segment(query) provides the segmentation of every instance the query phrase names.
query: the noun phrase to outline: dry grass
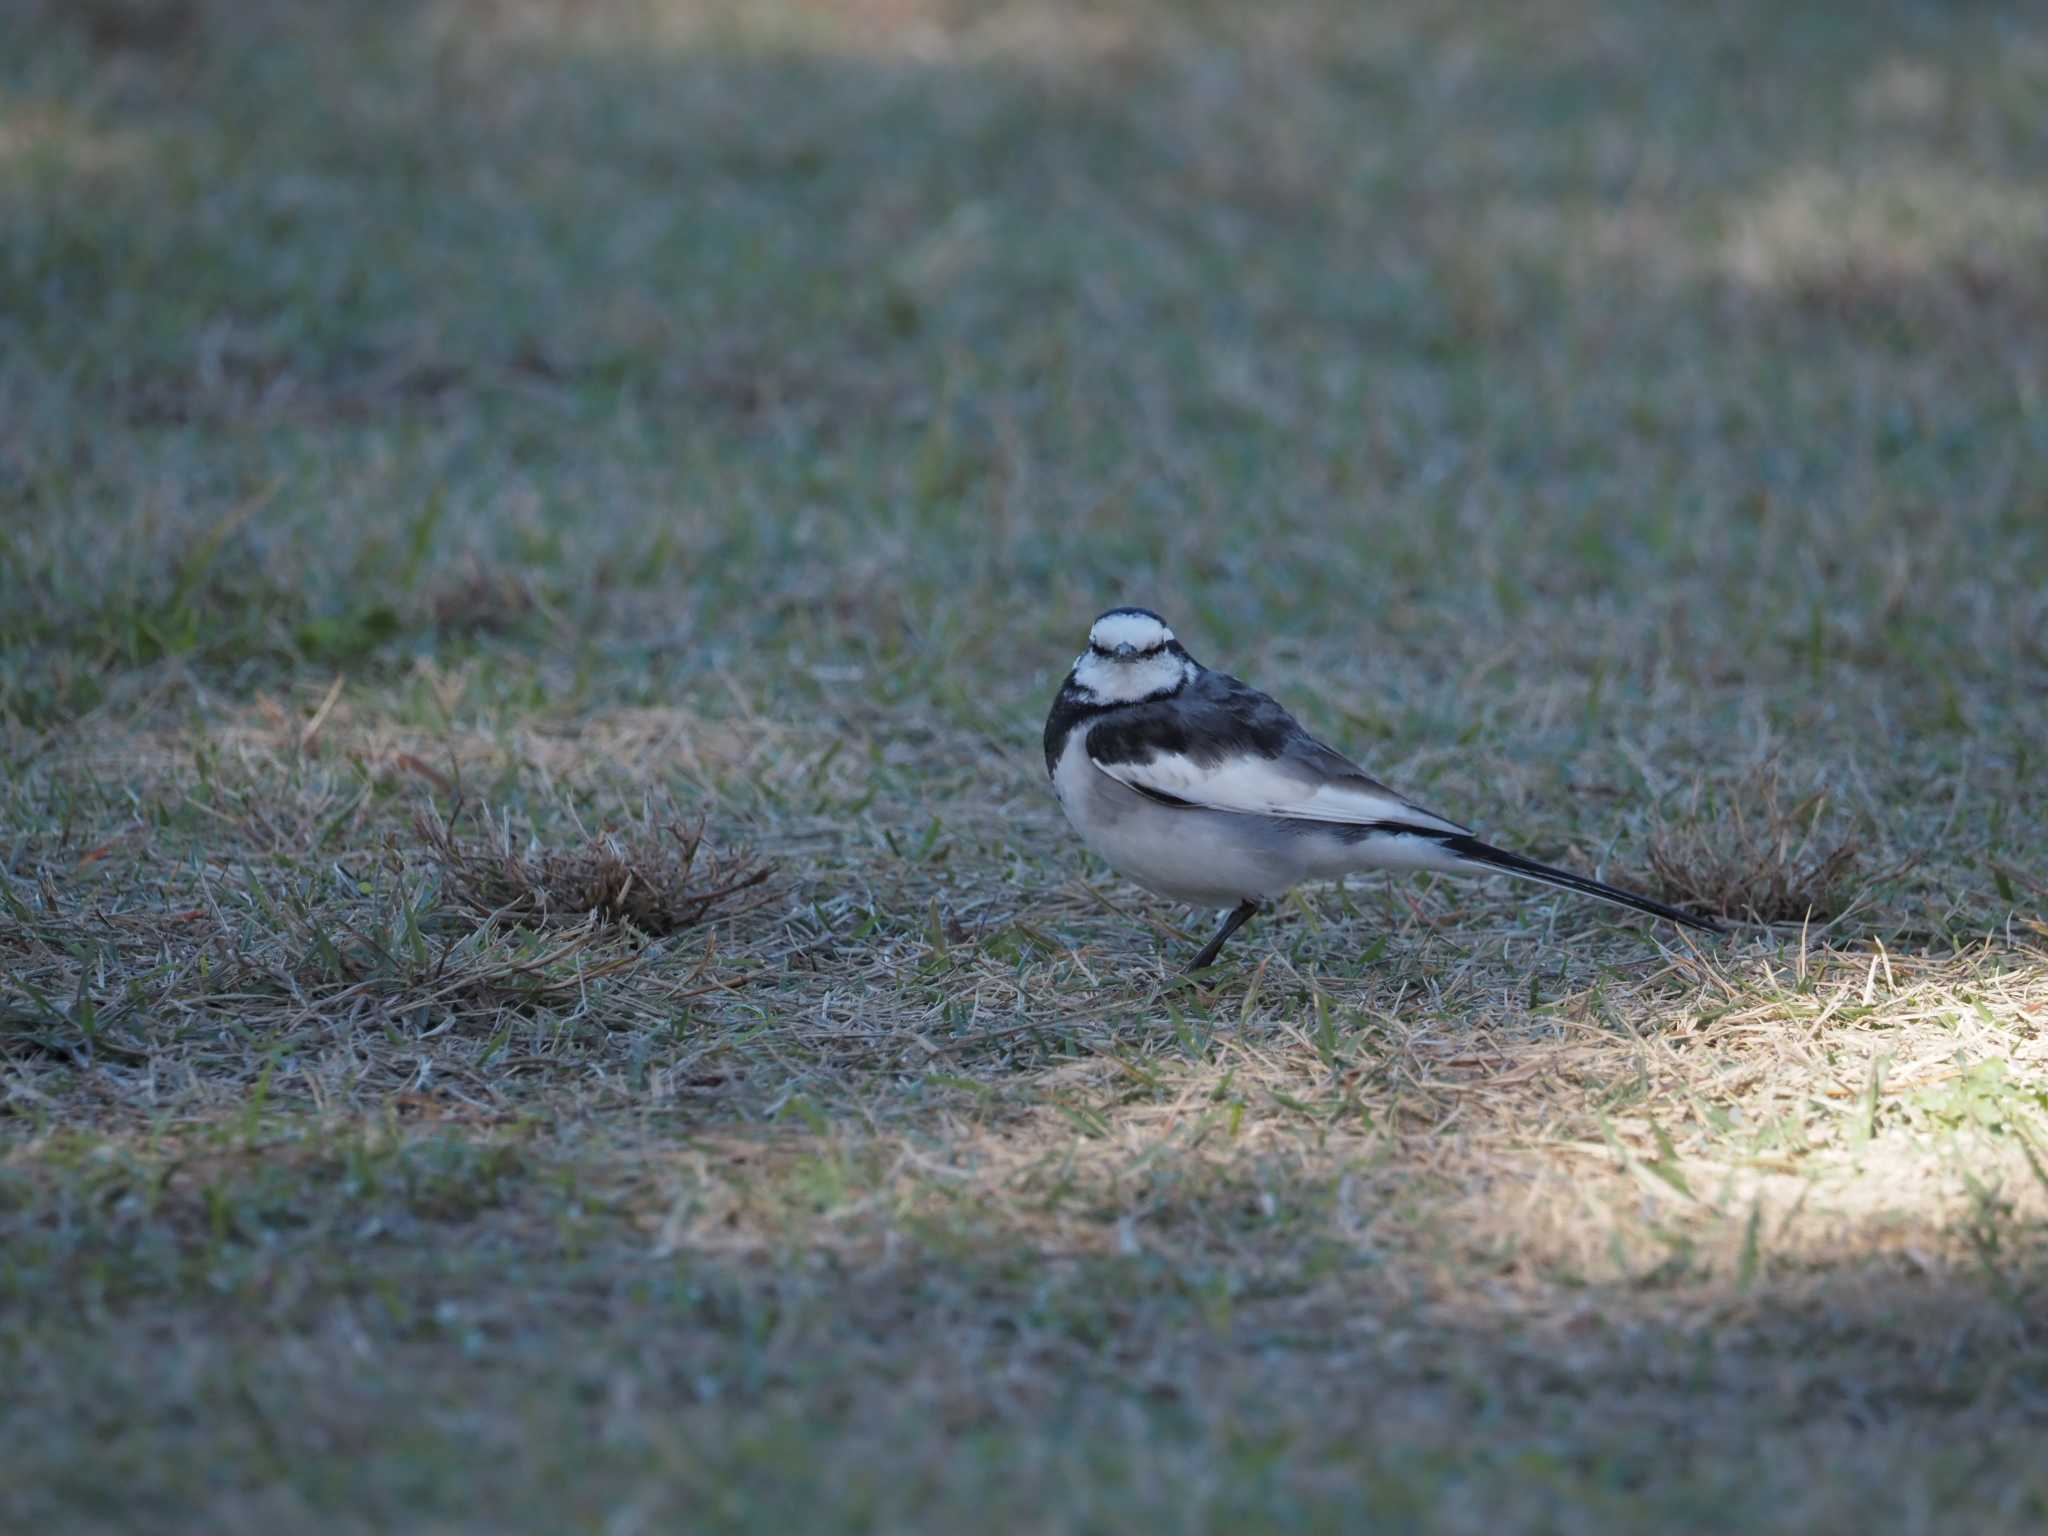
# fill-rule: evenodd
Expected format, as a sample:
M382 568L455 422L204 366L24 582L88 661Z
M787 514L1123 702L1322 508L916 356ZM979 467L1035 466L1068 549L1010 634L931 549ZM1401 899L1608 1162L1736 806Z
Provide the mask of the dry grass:
M363 836L371 790L307 763L294 746L286 752L244 753L232 773L211 767L203 787L181 777L155 786L157 815L181 800L205 854L179 854L132 821L92 848L58 843L0 873L0 948L9 958L0 993L0 1056L68 1061L88 1070L143 1066L151 1095L173 1063L210 1097L235 1095L275 1066L278 1053L394 1028L460 1041L461 1071L499 1056L517 1036L544 1054L580 1031L670 1026L682 1007L748 979L717 968L716 938L685 960L670 941L687 929L744 918L769 896L767 865L705 848L703 828L643 811L569 849L512 850L509 813L488 839L460 836L425 802L405 830ZM392 1060L386 1070L351 1048L332 1058L349 1073L402 1082L414 1067ZM339 841L346 846L330 863L320 855Z
M1670 901L1720 916L1764 923L1828 923L1852 910L1862 860L1856 842L1833 829L1823 832L1830 797L1824 788L1796 798L1789 795L1776 762L1764 766L1705 810L1696 805L1683 830L1656 838L1648 849L1648 861L1661 894Z
M652 937L666 937L707 921L714 914L731 919L766 902L770 893L762 889L773 870L748 855L726 856L704 846L705 817L691 823L644 808L636 821L590 835L581 846L565 850L532 846L517 852L509 814L493 825L484 811L482 836L458 834L466 807L459 799L446 820L430 805L414 818L419 841L437 864L448 896L479 918L544 928L578 924L592 918Z
M74 1530L1244 1529L2036 1531L2048 1516L2048 886L2042 309L2045 33L2018 8L1352 5L719 5L477 0L357 7L125 3L28 8L33 47L0 51L0 316L0 1036L0 1526ZM1288 902L1190 984L1184 916L1103 875L1059 822L1037 754L1041 714L1091 615L1119 599L1162 607L1202 658L1266 685L1379 774L1503 842L1741 920L1712 943L1509 881L1364 880Z

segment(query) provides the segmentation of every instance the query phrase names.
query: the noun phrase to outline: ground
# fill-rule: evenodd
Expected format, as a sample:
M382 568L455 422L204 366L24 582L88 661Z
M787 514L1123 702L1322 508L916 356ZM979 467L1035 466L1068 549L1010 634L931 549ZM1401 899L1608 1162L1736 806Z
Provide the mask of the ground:
M823 1530L2035 1531L2048 1511L2048 211L2048 20L2022 4L1339 3L560 0L24 0L0 59L0 1447L0 1525L42 1530ZM1177 975L1204 927L1086 858L1048 795L1037 733L1092 615L1127 600L1162 609L1198 657L1259 682L1382 776L1496 840L1734 918L1717 942L1526 885L1375 877L1310 892L1248 929L1199 984Z

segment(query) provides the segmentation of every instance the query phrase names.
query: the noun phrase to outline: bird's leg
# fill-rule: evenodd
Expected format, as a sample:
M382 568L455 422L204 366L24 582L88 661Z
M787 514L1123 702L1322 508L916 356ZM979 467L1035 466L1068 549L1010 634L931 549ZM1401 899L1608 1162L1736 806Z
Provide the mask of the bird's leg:
M1198 971L1210 965L1216 958L1225 942L1259 910L1258 904L1247 898L1231 911L1216 934L1202 949L1187 968L1188 972Z

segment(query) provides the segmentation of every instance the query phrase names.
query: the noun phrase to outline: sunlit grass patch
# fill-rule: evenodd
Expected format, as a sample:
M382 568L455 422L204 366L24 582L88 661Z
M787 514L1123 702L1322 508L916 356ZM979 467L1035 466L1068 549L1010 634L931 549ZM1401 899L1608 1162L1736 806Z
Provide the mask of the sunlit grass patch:
M1725 260L1741 280L1769 289L1821 298L1830 283L1914 283L1972 270L2023 280L2048 238L2048 198L2036 187L1961 179L1949 168L1906 170L1852 182L1823 169L1789 169L1754 209L1740 216Z

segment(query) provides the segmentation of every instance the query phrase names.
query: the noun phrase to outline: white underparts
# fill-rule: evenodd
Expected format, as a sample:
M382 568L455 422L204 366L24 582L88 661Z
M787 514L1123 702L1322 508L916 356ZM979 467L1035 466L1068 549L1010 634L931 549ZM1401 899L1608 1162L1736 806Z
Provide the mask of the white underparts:
M1086 727L1074 731L1054 769L1054 787L1067 817L1088 847L1123 875L1169 898L1219 910L1247 899L1269 901L1303 881L1325 880L1373 869L1463 871L1470 867L1430 836L1402 833L1358 835L1356 830L1318 821L1157 802L1108 776L1088 756Z

